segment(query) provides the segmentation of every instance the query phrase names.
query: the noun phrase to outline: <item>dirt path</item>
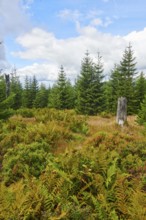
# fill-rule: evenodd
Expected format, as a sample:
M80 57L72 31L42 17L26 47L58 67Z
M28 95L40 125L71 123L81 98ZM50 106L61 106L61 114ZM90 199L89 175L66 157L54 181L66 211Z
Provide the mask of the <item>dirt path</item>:
M109 126L114 123L115 123L115 119L114 118L110 119L112 118L102 118L97 116L93 116L89 118L88 123L89 125L94 126L100 126L104 125L105 126Z
M116 123L116 117L107 118L103 118L98 116L90 116L88 120L88 122L89 126L93 126L98 127L98 126L102 127L102 126L106 127L110 127L111 125L115 125ZM136 122L136 117L134 116L128 116L127 120L128 124L136 126L138 126Z

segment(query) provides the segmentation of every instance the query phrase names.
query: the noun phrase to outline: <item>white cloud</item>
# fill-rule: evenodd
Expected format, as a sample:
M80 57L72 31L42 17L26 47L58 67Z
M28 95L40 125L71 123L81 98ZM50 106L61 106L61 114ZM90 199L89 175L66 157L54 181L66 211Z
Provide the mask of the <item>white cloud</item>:
M60 11L58 11L60 12L56 15L60 18L67 21L71 21L77 23L75 22L86 23L91 23L89 24L95 26L100 25L104 27L106 27L108 26L106 25L111 23L111 20L109 23L110 18L107 17L103 19L102 19L99 17L105 13L101 10L94 9L87 11L82 12L76 9L77 10L65 9Z
M65 10L61 10L58 14L57 16L62 19L66 20L70 20L74 21L79 20L79 19L82 15L82 13L81 13L77 10L63 9Z
M29 24L24 6L29 5L33 3L33 0L12 0L14 1L6 0L0 0L0 42L2 41L4 42L5 37L12 34L17 34L21 32L28 31ZM6 60L5 54L5 50L4 43L2 44L0 44L0 69L3 68L5 69L9 67L9 65Z
M51 85L51 87L56 80L57 80L59 71L60 70L60 66L58 64L58 66L52 63L51 64L47 63L43 62L45 63L33 63L32 65L23 67L18 69L17 72L20 77L20 78L23 83L26 76L31 77L34 75L36 76L38 81L41 83L42 82L47 84L45 85ZM76 71L77 70L73 69L64 68L64 69L67 74L67 78L70 79L73 84L74 82L74 76L76 75Z
M47 81L51 82L56 80L57 76L58 70L57 66L56 66L52 64L44 63L40 64L38 63L33 63L32 65L23 67L19 69L18 70L18 75L20 75L21 79L24 79L26 75L30 77L33 77L31 76L36 75L38 80L41 81Z
M90 25L94 26L98 26L101 25L102 26L103 25L103 21L99 18L96 18L92 20L90 24Z
M57 39L53 34L39 28L35 28L30 32L24 35L17 38L17 42L23 47L23 50L13 53L14 55L27 60L31 60L34 64L19 69L19 73L23 75L27 75L28 74L33 75L35 74L40 81L45 79L48 81L56 81L60 65L63 65L66 71L67 75L71 80L75 79L80 72L81 61L87 49L89 50L89 52L94 60L97 56L97 52L99 51L103 58L105 73L109 74L115 63L119 63L122 57L124 49L128 45L129 41L132 43L138 63L138 69L146 69L145 59L146 55L146 27L144 30L137 32L133 32L124 37L120 36L114 36L110 34L104 33L99 32L95 27L91 26L87 26L82 28L78 25L78 37L71 38L65 39Z
M95 19L91 20L90 25L93 26L100 26L105 27L109 26L112 22L112 20L108 17L107 17L103 20L99 18L93 18Z
M60 65L64 65L68 77L73 79L79 74L81 61L87 48L94 58L97 56L97 52L100 51L104 59L105 67L105 71L108 72L112 67L114 63L118 61L117 53L119 55L121 51L121 47L123 50L126 44L122 38L115 36L115 37L111 35L98 32L96 28L89 26L83 28L79 28L79 36L74 38L69 38L65 40L61 40L56 38L53 34L38 28L33 29L30 33L28 33L18 38L17 37L17 41L20 45L24 47L24 50L13 53L16 56L23 59L31 60L37 62L38 60L42 60L42 63L37 64L23 68L19 71L24 74L32 73L31 75L35 74L39 77L42 77L43 72L47 80L52 80L52 75L50 75L50 71L54 76L53 80L57 78L58 71L57 70Z
M1 25L0 32L0 36L3 37L7 35L8 34L12 34L20 32L18 31L23 31L27 29L28 25L28 21L26 16L25 11L23 8L23 6L20 1L21 0L13 0L13 1L11 4L9 0L0 0L0 21Z
M0 60L5 60L5 56L4 45L2 40L0 40Z
M133 44L133 50L134 48L135 55L137 58L137 64L138 68L142 70L145 69L146 69L146 28L143 29L145 30L139 31L134 31L129 34L123 38L127 39L126 40L126 41L131 42L132 46Z
M0 70L3 69L5 69L9 67L8 63L6 61L5 50L4 43L2 39L0 39Z

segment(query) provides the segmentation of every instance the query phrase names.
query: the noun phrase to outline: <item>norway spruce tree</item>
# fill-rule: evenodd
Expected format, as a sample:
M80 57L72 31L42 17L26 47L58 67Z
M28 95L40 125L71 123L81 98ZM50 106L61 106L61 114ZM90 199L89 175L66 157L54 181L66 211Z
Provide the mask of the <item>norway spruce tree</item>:
M39 108L43 108L48 106L48 91L45 85L43 84L41 84L37 93L36 96L34 103L34 107Z
M59 109L60 107L60 103L58 93L58 89L56 84L53 84L52 88L50 89L50 93L48 99L48 107L50 108L54 108Z
M94 111L93 110L93 94L92 89L94 74L94 67L93 62L89 55L88 50L85 55L85 56L82 61L81 68L80 76L78 77L77 84L77 111L83 114L87 114L92 115Z
M27 75L25 78L25 82L23 92L23 100L22 98L23 107L31 108L35 105L34 104L38 90L38 82L35 76L32 77L34 78L29 78Z
M53 108L62 109L70 109L74 107L74 90L69 80L67 79L65 71L63 66L61 66L60 69L58 76L58 78L56 84L54 84L49 95L49 101L48 106Z
M23 92L22 101L22 106L27 108L31 108L32 105L31 100L31 91L30 93L31 89L31 79L26 76L25 79Z
M34 106L34 102L36 98L38 91L39 87L38 82L35 75L34 75L31 81L30 90L31 105L32 108Z
M77 84L77 111L83 114L94 115L101 111L102 105L102 84L103 74L102 76L103 70L103 65L101 61L101 57L100 54L98 54L97 63L93 63L92 59L90 57L88 52L86 52L85 57L84 57L82 62L80 76L78 77Z
M99 52L98 51L97 61L94 65L94 72L92 86L93 99L92 100L94 105L93 108L93 113L94 115L104 110L104 105L103 88L103 77L104 79L103 71L104 69L103 68L102 57L101 57Z
M6 86L5 79L4 75L1 75L0 78L0 121L1 119L5 119L10 115L11 115L12 110L11 109L13 105L15 97L15 95L11 93L7 98L6 91Z
M134 78L137 72L136 65L136 58L134 57L134 53L132 49L132 47L129 43L129 45L125 50L121 61L119 67L119 86L118 88L119 92L119 96L123 96L127 98L128 104L128 112L129 114L133 114L135 111L136 99L134 89L135 91L134 82Z
M12 75L11 73L11 79L10 88L10 92L15 94L14 102L12 107L13 109L17 109L21 107L22 105L22 86L18 76L17 75L15 70Z
M137 111L141 108L141 104L144 99L144 98L146 94L146 80L144 76L143 72L141 72L139 77L137 78L136 83L135 91L136 99L136 107Z
M145 96L142 103L141 102L141 107L138 113L138 116L137 121L140 125L145 124L146 124L146 94Z
M105 101L106 99L107 107L107 111L112 113L116 113L117 105L117 101L120 96L121 96L120 91L120 74L118 65L117 66L116 64L111 72L110 78L108 82L106 84L105 90L106 96Z

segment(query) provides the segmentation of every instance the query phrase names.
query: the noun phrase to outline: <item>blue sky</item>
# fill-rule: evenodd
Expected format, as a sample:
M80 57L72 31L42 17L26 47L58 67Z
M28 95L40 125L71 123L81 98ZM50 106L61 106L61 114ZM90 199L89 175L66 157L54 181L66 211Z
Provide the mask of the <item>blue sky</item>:
M128 33L134 30L140 30L144 27L145 23L145 8L146 4L145 0L139 0L141 1L133 0L110 0L106 1L102 0L54 0L50 1L40 0L36 0L32 7L33 14L32 18L35 25L39 25L43 26L49 31L53 31L57 37L68 37L73 36L77 34L75 30L74 23L71 19L60 19L59 14L60 13L66 10L78 13L78 18L82 25L88 25L92 17L91 18L91 13L93 13L92 16L105 20L107 16L107 18L111 19L111 24L105 28L100 25L99 30L106 32L123 35Z
M31 5L29 10L32 15L31 17L31 21L33 25L42 27L49 31L53 32L57 37L61 38L75 36L76 34L75 26L73 20L69 16L65 18L65 13L64 15L64 19L58 15L66 11L74 13L76 12L76 16L82 25L88 25L92 17L96 17L104 20L108 17L111 21L111 24L105 28L100 25L99 30L106 32L110 32L110 33L123 35L128 33L134 30L141 30L145 25L146 16L145 14L146 4L145 0L112 0L34 0L32 5Z
M146 7L146 0L57 0L13 0L13 5L10 0L0 0L0 38L4 43L4 45L0 47L0 63L2 66L7 63L9 67L15 65L18 73L22 78L25 75L36 75L39 81L48 81L52 82L56 80L59 66L63 64L68 77L72 80L79 74L81 61L87 48L95 61L98 50L103 58L105 73L109 74L114 64L120 61L123 51L130 41L131 42L138 62L137 67L139 71L146 71L146 66L144 58L146 56L146 15L145 11Z

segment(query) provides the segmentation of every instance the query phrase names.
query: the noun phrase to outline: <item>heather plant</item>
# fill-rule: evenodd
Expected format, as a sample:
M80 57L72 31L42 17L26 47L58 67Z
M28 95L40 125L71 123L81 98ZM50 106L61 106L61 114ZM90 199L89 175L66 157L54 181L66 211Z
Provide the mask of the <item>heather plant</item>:
M59 218L68 219L129 219L137 218L135 219L144 219L146 213L145 204L145 194L142 188L142 181L135 176L132 176L127 172L122 173L119 164L120 155L115 151L108 151L103 153L102 147L96 148L92 147L88 147L80 150L71 151L56 157L50 156L45 169L38 179L25 174L23 179L19 182L10 185L5 197L2 195L3 206L1 206L1 213L5 213L6 198L11 191L12 200L8 199L7 204L13 204L8 212L9 213L8 217L18 216L19 219L23 219L28 216L32 219L55 219ZM4 185L2 185L4 191L6 190ZM13 206L18 207L14 210Z
M22 115L20 116L25 117L30 118L34 116L34 109L22 108L21 108L17 110L16 113L18 115Z
M36 142L28 145L25 145L21 144L14 148L10 148L7 152L4 157L3 164L2 175L5 183L8 185L12 183L17 181L22 178L25 172L30 175L37 177L42 173L46 166L48 155L49 149L50 151L49 144L48 146L45 142L39 143Z

